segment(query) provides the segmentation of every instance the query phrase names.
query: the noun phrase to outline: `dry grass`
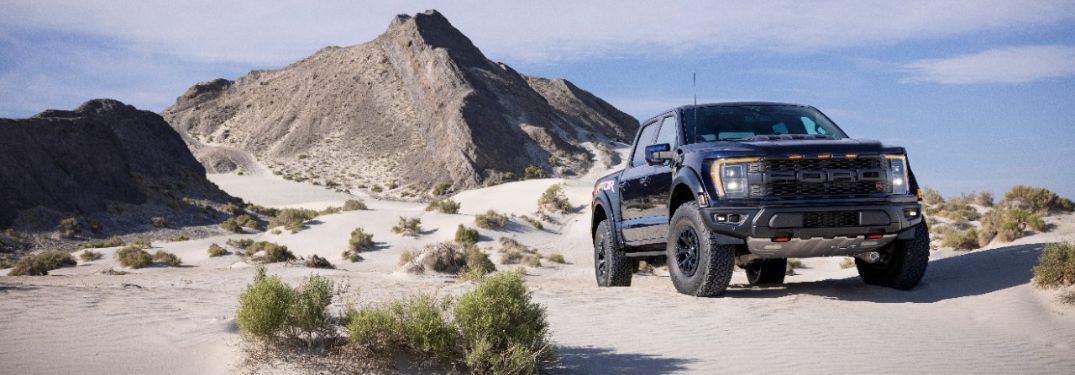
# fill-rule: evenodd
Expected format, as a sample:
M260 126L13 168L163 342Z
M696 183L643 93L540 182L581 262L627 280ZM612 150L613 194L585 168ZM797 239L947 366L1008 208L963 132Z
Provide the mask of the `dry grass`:
M489 210L484 213L475 216L475 225L480 228L487 229L500 229L506 227L509 221L508 217L493 210Z
M397 225L392 228L392 232L398 234L405 236L418 237L422 230L421 223L421 219L416 217L412 218L407 218L401 216Z
M1070 243L1065 242L1048 244L1044 247L1039 258L1039 264L1033 268L1034 282L1036 286L1044 288L1050 288L1075 285L1075 247Z

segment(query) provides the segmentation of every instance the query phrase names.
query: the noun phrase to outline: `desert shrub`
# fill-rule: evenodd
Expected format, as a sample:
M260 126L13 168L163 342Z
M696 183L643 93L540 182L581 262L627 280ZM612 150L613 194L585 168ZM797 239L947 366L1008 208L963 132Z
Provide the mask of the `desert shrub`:
M425 210L428 211L437 211L448 214L455 214L459 212L460 204L452 199L448 198L449 199L437 200L432 201L428 204Z
M269 217L274 217L278 215L280 211L279 209L264 207L259 205L253 204L248 204L245 206L245 210Z
M343 206L343 210L346 211L364 210L368 210L368 208L364 201L360 199L348 199Z
M788 258L786 268L786 275L796 275L795 269L802 267L802 263L800 259L796 258Z
M153 256L153 261L160 264L173 267L181 265L182 263L181 259L173 253L168 252L161 250L157 250Z
M352 346L360 350L367 357L381 365L385 365L389 362L396 351L397 347L402 345L399 335L398 320L388 305L368 307L360 310L349 310L346 317L349 340Z
M525 285L521 275L517 273L501 272L487 277L475 288L460 297L453 310L456 322L460 330L465 362L472 373L513 374L537 373L542 363L555 359L555 355L549 342L545 308L531 301L531 296Z
M189 241L190 239L188 236L184 235L178 235L180 236L176 236L170 239L171 242L178 242Z
M422 230L421 225L421 219L416 217L414 218L407 218L401 216L397 225L392 228L392 232L400 235L407 236L418 237Z
M509 220L508 217L495 211L490 209L484 213L475 216L475 225L484 229L499 229L507 226Z
M292 208L287 208L279 211L277 215L271 218L268 225L270 228L283 226L294 233L302 230L306 228L306 222L318 216L318 212L310 209Z
M241 293L239 307L236 314L236 322L241 333L264 339L270 338L287 327L292 302L296 297L295 292L276 276L267 277L264 273L264 269L259 267L253 282Z
M647 261L641 260L638 263L638 265L636 273L645 274L653 274L655 267Z
M417 355L421 361L449 364L459 357L458 352L459 331L448 320L450 305L450 300L439 300L427 294L418 294L416 296L393 303L391 308L397 320L400 331L401 340L410 352Z
M466 254L464 246L454 242L439 242L441 243L429 244L419 250L409 252L407 257L411 258L406 262L402 262L405 256L401 254L402 271L413 273L436 272L455 274L459 272L466 266Z
M923 202L928 205L936 205L944 203L945 201L942 195L937 191L933 189L926 187L923 192Z
M246 250L252 246L256 242L252 239L241 239L237 240L235 239L230 239L226 241L227 246L228 245L242 250Z
M232 202L228 202L223 208L223 211L228 213L232 215L238 215L245 214L245 210L240 206Z
M524 179L534 179L543 178L545 175L545 171L541 168L537 166L533 165L529 165L524 168Z
M839 265L841 269L846 269L851 268L856 266L856 264L854 260L854 258L848 257L843 257Z
M318 212L318 215L330 215L339 213L343 211L342 207L338 207L330 206Z
M468 245L475 244L480 238L479 232L476 229L468 228L461 224L459 224L455 233L455 241L461 244L466 244Z
M210 257L218 257L228 255L228 251L222 247L213 242L207 250Z
M568 213L573 209L560 184L555 184L548 187L542 194L538 201L538 206L539 210L543 210L551 212Z
M500 259L500 263L505 265L516 264L521 264L533 267L541 267L541 261L542 256L534 249L526 246L511 238L501 236L498 240L499 246L498 251L501 255Z
M982 191L974 194L974 203L984 207L992 207L994 204L994 196L992 192L986 191Z
M96 240L87 241L81 245L81 248L105 248L123 246L125 242L117 236L113 236L108 239Z
M79 256L80 259L85 262L99 260L104 256L100 253L92 250L86 249Z
M77 218L73 217L61 219L60 224L61 233L63 237L72 237L82 232L81 225Z
M981 220L981 225L978 231L979 246L986 246L994 239L1001 242L1010 242L1024 236L1028 230L1040 232L1047 230L1046 224L1040 213L1036 213L1017 208L1006 208L998 206L983 216Z
M136 269L148 266L152 263L154 257L141 248L136 246L128 246L118 250L114 255L114 257L122 266Z
M130 243L130 246L133 246L142 249L147 249L152 247L151 241L146 239L136 239Z
M49 271L67 266L74 266L78 264L73 257L67 252L56 250L50 250L37 254L24 256L19 260L9 272L9 276L40 276L47 275Z
M335 269L335 266L326 259L315 254L311 256L305 260L304 265L309 268Z
M150 221L153 226L156 227L160 228L167 227L168 223L166 219L162 217L152 217Z
M242 226L237 223L233 218L229 218L222 222L220 225L221 228L230 232L237 233L243 233Z
M479 278L496 270L495 264L491 261L487 255L475 246L471 246L467 248L465 261L468 278L473 279Z
M926 214L946 218L950 220L961 220L974 221L980 218L978 211L973 207L966 203L956 200L951 200L951 201L932 206L926 208Z
M278 262L285 262L295 260L296 258L292 252L285 246L279 245L274 243L261 241L254 244L261 244L261 246L253 248L255 253L259 249L265 253L261 261L271 263ZM250 251L248 254L252 254Z
M548 256L547 259L551 262L562 264L566 264L566 261L562 254L558 253L553 253Z
M976 228L971 228L964 231L958 230L949 230L944 232L941 241L941 245L945 247L950 247L959 250L973 250L979 248L978 239L978 234Z
M544 230L542 222L531 217L526 215L521 215L520 218L527 223L535 228L539 230Z
M412 262L415 256L415 251L405 249L405 250L401 251L397 265L401 266L407 265Z
M1016 208L1031 212L1044 214L1050 211L1071 211L1075 209L1075 205L1070 199L1062 197L1047 189L1034 187L1023 185L1017 185L1003 195L999 205L1008 208Z
M1038 287L1048 288L1071 285L1075 284L1075 247L1070 243L1065 242L1061 243L1052 243L1045 246L1042 251L1039 257L1039 264L1033 268L1034 282Z
M288 336L304 340L309 347L313 339L329 330L327 310L332 301L333 281L318 275L309 275L297 289L292 292L292 297L287 316L286 328Z
M373 235L365 232L363 228L359 227L351 231L351 236L349 240L348 249L343 252L343 257L353 262L362 261L362 257L357 253L359 253L373 246Z
M451 189L451 183L441 182L433 186L431 193L435 196L442 196L448 193Z
M382 192L383 190L383 188L379 185L373 185L370 190L373 192L378 193Z

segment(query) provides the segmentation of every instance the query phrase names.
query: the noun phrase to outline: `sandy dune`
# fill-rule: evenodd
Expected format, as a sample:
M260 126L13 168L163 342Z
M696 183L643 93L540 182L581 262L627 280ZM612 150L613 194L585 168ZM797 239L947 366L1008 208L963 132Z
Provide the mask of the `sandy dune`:
M238 295L252 277L253 269L235 256L208 258L205 248L228 238L251 237L285 244L300 256L321 254L340 267L336 270L315 270L296 265L273 264L268 271L294 283L310 273L319 273L351 286L345 300L361 305L422 290L450 294L468 287L444 276L411 276L395 273L399 251L453 238L456 224L473 225L473 214L491 208L518 215L534 213L538 195L550 184L563 183L574 205L584 208L539 231L517 220L501 231L481 230L483 246L491 246L497 237L510 236L545 253L561 252L570 264L528 269L528 280L536 299L547 306L554 340L559 345L563 363L555 372L625 373L634 374L742 372L871 373L1071 373L1075 365L1075 307L1055 302L1051 293L1037 290L1028 283L1042 243L1075 239L1075 214L1049 218L1055 230L1003 245L967 253L937 250L923 283L910 293L863 285L853 269L839 269L839 259L806 259L805 266L782 287L754 288L745 286L745 276L738 271L727 297L707 299L678 295L665 276L636 276L632 288L598 289L593 280L587 203L592 182L602 171L598 169L580 178L531 180L460 193L461 215L424 212L424 204L367 200L371 210L323 216L301 233L238 235L154 245L182 256L187 267L132 270L120 277L98 272L116 267L107 248L104 259L54 271L50 277L0 277L0 361L3 373L24 374L71 373L232 373L238 357L234 315ZM263 174L210 176L227 192L263 206L320 208L340 204L349 196ZM340 258L350 231L358 225L373 233L379 249L364 254L365 262L347 263ZM394 235L388 230L400 216L419 216L426 231L416 239Z

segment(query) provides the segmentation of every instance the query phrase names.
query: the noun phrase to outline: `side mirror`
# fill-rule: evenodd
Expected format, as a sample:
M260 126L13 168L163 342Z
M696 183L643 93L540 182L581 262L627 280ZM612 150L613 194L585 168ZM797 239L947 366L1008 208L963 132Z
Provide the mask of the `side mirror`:
M670 144L666 143L656 144L650 145L645 148L645 159L649 165L657 165L673 159L673 153L671 150Z

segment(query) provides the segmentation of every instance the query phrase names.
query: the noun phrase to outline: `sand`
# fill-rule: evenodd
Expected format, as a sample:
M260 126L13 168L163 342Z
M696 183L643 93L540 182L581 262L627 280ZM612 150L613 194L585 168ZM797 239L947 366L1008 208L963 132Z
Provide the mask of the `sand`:
M365 199L371 209L323 216L299 233L231 235L190 241L153 243L155 247L176 253L184 260L185 267L124 270L110 258L115 249L103 249L104 259L54 271L47 277L0 277L0 373L23 374L81 373L92 374L130 373L207 374L236 372L239 355L234 315L239 293L252 278L253 268L235 256L208 258L206 247L233 238L252 238L285 244L299 256L322 255L338 266L336 270L314 270L297 265L271 264L267 270L293 284L314 272L351 286L337 308L347 302L365 304L422 291L450 294L469 287L448 277L406 275L395 272L400 251L453 238L457 224L473 225L473 214L492 208L504 213L534 215L539 194L551 184L562 183L578 213L554 217L559 222L539 231L516 218L503 230L481 230L482 247L492 246L499 236L513 237L545 254L562 253L569 263L527 269L527 280L537 301L547 306L552 336L562 356L562 365L553 372L621 373L634 374L745 372L856 373L1071 373L1075 366L1075 306L1057 303L1054 292L1038 290L1028 283L1043 243L1075 239L1075 215L1051 216L1052 231L973 252L935 251L926 277L918 288L908 292L863 285L853 269L840 269L839 258L810 259L783 287L749 288L742 272L737 272L725 298L695 298L677 294L666 276L635 276L632 288L597 288L594 281L587 206L593 181L605 171L598 168L579 178L529 180L459 193L454 198L462 204L460 215L425 212L423 204ZM268 206L321 208L342 203L352 196L262 173L210 175L221 188L248 201ZM360 226L373 233L378 249L363 254L364 262L349 263L340 258L351 230ZM425 232L416 239L389 232L400 216L420 217ZM120 276L99 273L112 268L130 273Z

